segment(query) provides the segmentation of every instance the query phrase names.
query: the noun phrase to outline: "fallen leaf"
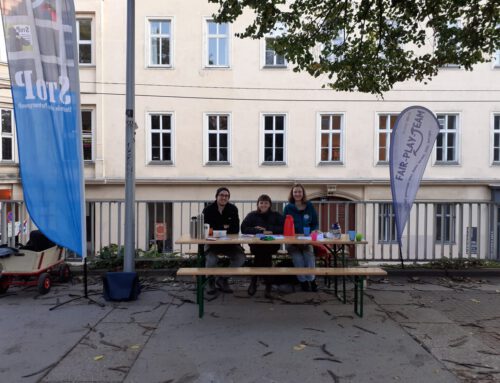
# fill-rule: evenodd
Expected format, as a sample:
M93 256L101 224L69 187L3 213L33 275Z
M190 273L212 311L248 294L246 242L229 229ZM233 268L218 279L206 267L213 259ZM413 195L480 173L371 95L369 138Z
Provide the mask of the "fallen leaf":
M94 361L98 361L103 359L104 357L104 355L99 355L94 357Z
M139 349L140 347L140 345L133 345L128 348L132 349Z
M480 303L480 301L476 299L471 299L472 302L476 303Z
M303 344L299 344L301 345L295 346L292 348L296 351L301 351L307 346Z

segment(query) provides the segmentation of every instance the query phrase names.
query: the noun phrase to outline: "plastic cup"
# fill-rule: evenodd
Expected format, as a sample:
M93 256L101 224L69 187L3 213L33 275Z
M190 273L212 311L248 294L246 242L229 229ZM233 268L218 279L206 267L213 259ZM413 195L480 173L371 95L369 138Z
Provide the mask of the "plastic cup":
M304 230L304 235L307 236L309 236L311 232L310 227L304 227L303 232Z
M318 240L318 234L317 232L313 232L311 235L311 239L314 241Z
M350 241L354 241L356 237L356 231L352 230L350 230L348 231L349 239Z

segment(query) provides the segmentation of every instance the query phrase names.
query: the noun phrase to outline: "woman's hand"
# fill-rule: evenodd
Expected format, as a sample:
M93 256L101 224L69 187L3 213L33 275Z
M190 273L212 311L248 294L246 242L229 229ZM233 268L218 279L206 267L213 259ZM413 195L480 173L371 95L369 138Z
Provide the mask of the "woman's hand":
M257 230L264 231L267 229L261 226L256 226L254 228Z

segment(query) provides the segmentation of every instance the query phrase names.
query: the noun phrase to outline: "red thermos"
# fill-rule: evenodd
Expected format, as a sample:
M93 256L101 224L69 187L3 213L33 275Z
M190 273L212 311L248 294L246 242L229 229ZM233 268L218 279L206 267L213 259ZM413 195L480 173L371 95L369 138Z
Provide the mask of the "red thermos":
M285 221L284 224L284 232L283 230L284 236L295 236L294 221L292 215L286 215Z

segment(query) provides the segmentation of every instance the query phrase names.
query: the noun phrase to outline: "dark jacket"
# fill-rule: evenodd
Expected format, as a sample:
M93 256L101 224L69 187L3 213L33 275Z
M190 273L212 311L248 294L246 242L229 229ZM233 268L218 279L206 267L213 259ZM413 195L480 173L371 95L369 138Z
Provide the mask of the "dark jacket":
M289 203L285 206L283 215L285 216L289 214L293 216L294 222L295 233L304 233L304 221L306 221L306 224L310 227L311 231L318 230L318 219L317 214L312 204L308 201L304 210L298 210L294 203Z
M227 203L222 212L222 215L219 211L216 201L206 207L203 211L204 217L204 222L209 224L213 230L227 230L227 234L238 234L239 232L240 221L239 220L238 210L236 206L230 203ZM225 227L226 224L229 227Z
M262 233L262 230L255 229L255 226L265 227L266 231L270 231L274 234L283 234L284 217L279 213L274 211L269 210L264 214L262 214L257 211L252 211L246 216L241 225L241 232L244 234L255 234ZM265 245L250 245L250 249L256 257L255 266L264 267L268 267L272 266L272 260L271 256L279 250L281 246L274 244L267 244ZM267 257L264 259L258 260L257 257Z
M279 213L274 211L268 210L269 211L263 214L257 211L253 211L248 214L243 221L241 225L241 232L245 234L255 234L262 233L262 231L255 228L257 226L265 227L266 231L270 231L274 234L283 234L283 229L284 221L283 216Z

